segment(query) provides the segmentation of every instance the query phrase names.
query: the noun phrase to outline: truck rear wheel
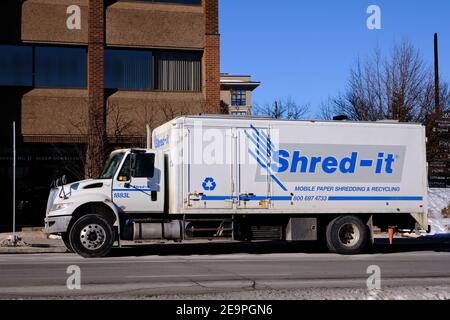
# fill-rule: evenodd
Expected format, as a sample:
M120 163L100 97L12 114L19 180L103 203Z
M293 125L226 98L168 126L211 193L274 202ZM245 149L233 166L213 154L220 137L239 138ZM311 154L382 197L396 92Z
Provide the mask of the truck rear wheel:
M328 224L326 232L326 240L328 248L331 252L348 255L357 254L363 251L367 244L369 234L368 229L361 219L355 216L342 216L333 220Z
M70 243L69 234L69 232L68 232L61 234L61 237L63 241L65 246L70 253L74 253L74 251Z
M114 242L114 233L113 228L110 223L100 215L91 214L82 217L74 223L70 231L69 237L71 246L76 253L86 258L97 258L106 256L110 251Z

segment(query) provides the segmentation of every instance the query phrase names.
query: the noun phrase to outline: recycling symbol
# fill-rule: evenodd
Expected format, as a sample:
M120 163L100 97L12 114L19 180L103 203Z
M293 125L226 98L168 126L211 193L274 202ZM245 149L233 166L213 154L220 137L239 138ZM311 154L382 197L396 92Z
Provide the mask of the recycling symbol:
M216 189L217 185L214 179L210 177L208 178L206 178L202 185L204 190L208 191L212 191Z

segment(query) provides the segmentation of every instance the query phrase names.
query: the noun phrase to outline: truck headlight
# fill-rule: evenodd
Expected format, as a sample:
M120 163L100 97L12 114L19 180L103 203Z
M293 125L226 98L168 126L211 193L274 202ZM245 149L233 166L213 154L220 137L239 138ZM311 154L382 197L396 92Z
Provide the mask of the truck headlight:
M60 203L58 204L54 204L51 209L50 211L58 211L63 210L69 207L70 204L68 203Z

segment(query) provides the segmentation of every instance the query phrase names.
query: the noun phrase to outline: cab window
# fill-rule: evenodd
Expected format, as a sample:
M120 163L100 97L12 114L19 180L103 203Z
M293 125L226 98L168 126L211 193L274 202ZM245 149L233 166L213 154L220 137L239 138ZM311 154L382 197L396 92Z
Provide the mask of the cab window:
M112 179L124 156L124 154L122 153L118 153L112 155L107 162L103 171L99 179Z
M119 173L117 180L120 181L129 181L131 176L130 167L130 155L128 155L125 160Z

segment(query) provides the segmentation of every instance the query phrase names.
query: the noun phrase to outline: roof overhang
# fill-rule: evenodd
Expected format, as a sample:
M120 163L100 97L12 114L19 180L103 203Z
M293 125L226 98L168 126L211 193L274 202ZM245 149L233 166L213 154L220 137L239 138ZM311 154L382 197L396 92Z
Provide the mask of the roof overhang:
M254 90L259 87L261 83L259 82L250 82L230 81L223 81L223 80L220 82L221 90L236 89L244 89L253 91Z

